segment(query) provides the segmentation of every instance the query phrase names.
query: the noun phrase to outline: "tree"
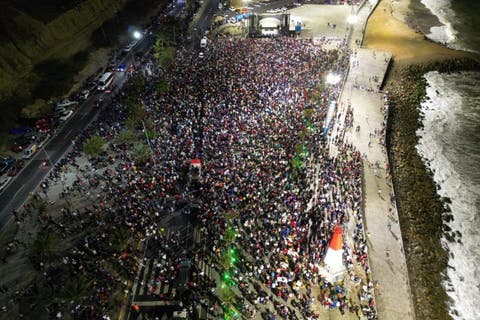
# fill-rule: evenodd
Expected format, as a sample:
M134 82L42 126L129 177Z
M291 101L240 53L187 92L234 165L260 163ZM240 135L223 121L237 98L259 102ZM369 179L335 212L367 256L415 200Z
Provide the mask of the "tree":
M91 136L86 142L83 148L84 153L91 156L96 156L100 154L103 150L106 142L104 138L99 136L94 135L96 136Z
M41 260L49 260L54 257L59 248L59 240L55 233L47 232L42 232L38 234L31 248L32 255L39 258Z
M141 164L143 164L147 162L151 157L151 153L150 149L147 144L141 143L135 143L133 149L133 157L136 163Z
M157 81L156 85L156 89L158 93L166 93L169 89L169 83L164 79L160 79L162 80Z
M82 300L90 294L93 285L93 281L88 279L85 275L80 275L75 278L70 277L64 287L60 295L60 298L70 301L73 301L77 303L81 302Z
M159 33L156 38L155 42L153 46L153 57L157 60L159 60L161 53L167 45L167 39L165 34L163 33Z
M134 95L138 95L141 94L145 89L145 79L142 74L138 74L132 81L134 90L136 94Z
M153 53L154 58L157 62L158 66L162 68L166 68L172 64L174 60L175 54L175 48L173 47L165 47L162 42L160 42L154 46L154 55Z
M115 228L114 232L113 233L113 245L120 251L122 251L126 249L131 237L131 232L126 227L122 226Z
M38 216L43 216L47 211L47 202L43 199L39 199L41 200L35 201L35 207L37 208Z
M153 139L155 139L157 136L157 132L155 131L154 124L151 119L146 119L144 123L145 124L146 132L147 135L150 140Z
M130 130L134 130L139 127L141 123L141 119L139 119L133 115L131 115L126 119L125 124L129 131Z
M229 251L224 251L220 257L220 258L219 262L222 267L228 272L228 271L232 266L232 262L231 257L229 253Z
M120 131L116 138L116 142L120 144L128 145L134 143L137 139L136 135L135 134L132 130L128 129L123 129L125 130Z
M130 117L135 120L133 121L136 122L135 128L140 122L142 120L145 118L145 109L142 103L141 103L137 100L129 100L127 103L127 108L129 111L129 117Z
M226 285L222 285L219 291L219 297L222 302L223 303L228 305L234 303L235 299L235 294L231 287Z

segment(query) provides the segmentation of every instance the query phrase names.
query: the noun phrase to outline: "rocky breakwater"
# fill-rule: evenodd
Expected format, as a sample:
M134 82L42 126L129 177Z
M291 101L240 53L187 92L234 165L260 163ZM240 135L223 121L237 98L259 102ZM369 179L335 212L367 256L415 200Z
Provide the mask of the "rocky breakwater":
M122 8L124 1L114 0L78 0L76 5L68 7L62 13L60 9L57 15L47 17L39 14L34 10L25 10L14 3L2 6L3 13L1 15L2 24L0 36L2 46L0 46L0 82L2 91L7 91L17 86L37 63L50 58L61 58L68 57L87 48L89 44L91 33L102 25L104 21L114 16L118 10Z
M450 319L448 312L448 297L442 285L444 274L448 261L448 253L441 244L442 236L449 241L461 241L461 235L451 233L445 222L454 218L450 213L448 207L448 199L441 199L437 193L437 187L428 168L417 152L418 137L416 133L421 126L420 104L426 97L426 82L422 75L430 71L449 72L464 70L480 69L479 62L469 59L452 59L445 61L406 66L401 69L388 81L386 89L391 94L391 106L388 125L387 138L389 157L392 167L393 177L408 269L416 314L418 319Z

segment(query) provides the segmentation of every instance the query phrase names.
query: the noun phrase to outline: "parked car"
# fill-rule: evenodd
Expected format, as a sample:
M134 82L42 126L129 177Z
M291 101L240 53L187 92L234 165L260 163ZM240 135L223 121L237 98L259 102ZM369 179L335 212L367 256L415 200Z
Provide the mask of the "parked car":
M199 52L198 58L199 57L201 59L205 58L204 57L204 53L203 52Z
M36 144L32 144L32 145L24 149L23 159L28 159L30 158L37 152L38 148Z
M123 48L123 52L129 53L127 52L129 52L137 45L138 41L139 40L134 40Z
M8 171L9 168L15 163L15 159L11 157L0 158L0 174L3 174Z
M73 113L73 111L71 110L67 110L60 113L59 121L61 122L65 122L68 118L69 119Z
M82 90L80 93L79 97L81 98L79 99L86 100L87 100L90 95L90 90Z
M20 171L23 168L24 164L24 160L17 160L10 168L7 173L8 176L16 176Z
M56 106L54 110L55 113L61 113L67 111L66 107L60 106Z
M122 72L126 71L127 67L126 63L121 63L117 66L116 71L121 72Z
M65 108L70 106L78 104L78 101L68 100L70 99L64 99L57 103L56 106L57 108L61 107Z
M42 133L46 133L50 132L51 128L51 121L45 117L40 119L35 123L35 127L38 132Z
M8 184L11 180L12 178L7 176L7 177L0 178L0 191L2 191Z
M32 140L32 139L21 136L20 138L15 139L14 143L11 148L12 151L16 152L20 152L26 148L31 144Z

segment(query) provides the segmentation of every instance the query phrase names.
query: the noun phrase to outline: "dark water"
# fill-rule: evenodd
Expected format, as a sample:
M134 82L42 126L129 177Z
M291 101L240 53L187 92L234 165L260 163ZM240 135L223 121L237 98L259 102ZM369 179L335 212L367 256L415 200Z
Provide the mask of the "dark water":
M429 99L422 104L423 122L424 128L418 132L419 138L418 153L423 156L434 173L434 180L440 186L439 195L451 198L450 208L455 220L449 223L452 230L462 232L462 243L443 243L450 253L449 268L444 273L449 277L443 284L451 300L451 314L454 319L480 319L480 143L480 72L460 72L449 74L441 74L437 72L430 72L425 75L428 84L427 95ZM412 11L410 22L431 39L453 48L480 52L480 0L412 0L410 7Z
M478 20L480 22L480 0L411 0L410 7L413 14L410 20L416 27L433 40L444 43L453 48L480 52L480 33Z

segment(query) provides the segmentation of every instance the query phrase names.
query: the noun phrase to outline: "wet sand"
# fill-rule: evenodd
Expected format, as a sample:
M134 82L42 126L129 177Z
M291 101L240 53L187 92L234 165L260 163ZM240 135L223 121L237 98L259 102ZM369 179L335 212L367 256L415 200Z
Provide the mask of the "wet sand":
M392 52L395 63L395 67L400 67L412 64L417 64L429 62L439 61L452 58L471 58L477 56L470 52L461 51L450 49L442 45L426 39L422 33L418 32L412 28L406 23L409 12L409 6L410 0L381 0L378 6L373 13L368 21L364 38L363 47L366 48L386 50Z

